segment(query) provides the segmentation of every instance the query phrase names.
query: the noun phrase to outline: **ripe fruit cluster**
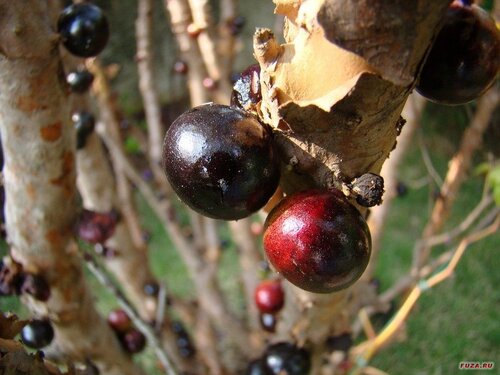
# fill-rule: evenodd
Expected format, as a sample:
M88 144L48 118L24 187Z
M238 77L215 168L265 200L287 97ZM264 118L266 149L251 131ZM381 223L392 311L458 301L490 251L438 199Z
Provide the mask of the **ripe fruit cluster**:
M115 309L110 312L108 316L108 324L114 331L123 349L130 354L141 352L144 348L146 344L146 338L141 332L134 327L130 318L123 309Z
M196 354L196 350L187 331L182 323L178 321L173 321L171 327L176 336L176 345L180 356L184 358L192 358Z
M500 33L492 17L484 10L470 1L456 0L449 7L444 18L444 23L435 41L423 66L416 89L421 95L434 102L450 105L457 105L466 103L475 99L484 93L494 83L500 67Z
M198 213L215 219L234 220L246 217L262 208L277 189L280 177L278 158L274 148L272 132L248 112L253 112L261 99L259 75L261 70L258 65L253 65L244 71L234 85L231 106L212 104L202 105L184 113L173 122L166 134L163 146L163 168L170 183L180 199ZM371 250L370 234L366 223L361 215L339 190L326 191L314 190L289 196L270 213L266 221L264 237L264 247L269 260L276 270L292 283L308 291L320 293L332 292L348 287L360 277L367 265ZM269 306L260 296L272 295L270 284L256 291L256 301L261 313L260 317L263 328L270 331L274 330L276 319L275 313L282 307ZM376 175L365 174L366 178L356 185L360 190L375 190L377 194L362 201L365 205L378 204L383 190L382 184L374 184ZM379 189L371 189L373 184Z

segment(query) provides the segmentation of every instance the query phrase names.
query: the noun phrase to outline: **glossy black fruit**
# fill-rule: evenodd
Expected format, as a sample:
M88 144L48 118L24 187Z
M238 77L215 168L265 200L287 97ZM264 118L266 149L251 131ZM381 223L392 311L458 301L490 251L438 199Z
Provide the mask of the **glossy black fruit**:
M44 347L50 344L53 339L54 335L54 331L51 324L48 320L33 320L23 328L21 332L21 338L23 343L27 346L34 349L39 349Z
M264 330L271 333L274 333L276 329L277 318L276 318L275 314L269 313L260 313L259 316L259 321L262 328Z
M90 113L84 111L82 112L77 112L72 115L72 119L77 135L77 149L81 149L85 147L86 141L88 136L93 132L95 125L95 120L94 116Z
M109 38L109 27L107 18L100 8L90 3L81 3L71 5L65 8L59 16L57 27L62 39L62 43L70 53L80 57L90 57L97 56L105 47Z
M80 94L85 93L90 88L92 84L94 79L94 75L86 69L82 69L84 70L79 70L73 71L68 74L66 78L67 82L69 85L72 92Z
M290 343L282 342L270 346L266 351L263 358L265 366L269 369L271 374L276 375L307 375L311 368L311 361L309 352Z
M273 147L271 132L253 117L240 110L223 105L207 104L195 108L178 117L170 127L165 137L163 148L163 166L168 179L182 201L201 214L216 219L235 220L243 218L262 208L276 190L279 180L278 159Z
M318 293L328 293L346 288L360 278L368 263L371 252L371 236L365 220L356 208L352 206L341 191L308 190L286 197L271 211L266 220L264 238L264 247L268 259L275 269L289 281L299 287L308 291Z
M500 35L494 21L485 10L467 1L455 0L449 7L444 19L444 24L438 35L424 64L416 89L420 94L432 101L443 104L454 105L464 104L475 99L484 93L496 79L500 65Z
M265 365L261 359L257 359L252 361L248 364L248 365L245 372L245 375L273 375L273 374Z

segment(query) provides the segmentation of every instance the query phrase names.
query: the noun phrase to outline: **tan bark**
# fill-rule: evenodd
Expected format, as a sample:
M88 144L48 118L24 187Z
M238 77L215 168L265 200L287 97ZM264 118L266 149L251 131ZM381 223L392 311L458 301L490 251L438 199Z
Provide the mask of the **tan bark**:
M76 214L75 153L75 134L69 122L69 110L65 82L58 53L58 39L51 28L44 1L31 0L23 2L0 1L0 128L5 157L4 178L7 200L5 207L8 238L12 257L27 270L43 275L51 286L51 298L45 303L30 299L26 300L28 307L37 315L50 317L54 324L56 341L54 346L57 351L71 360L84 362L88 358L95 362L103 374L140 374L141 372L123 352L110 328L95 310L90 293L84 279L76 245L72 235L72 227Z

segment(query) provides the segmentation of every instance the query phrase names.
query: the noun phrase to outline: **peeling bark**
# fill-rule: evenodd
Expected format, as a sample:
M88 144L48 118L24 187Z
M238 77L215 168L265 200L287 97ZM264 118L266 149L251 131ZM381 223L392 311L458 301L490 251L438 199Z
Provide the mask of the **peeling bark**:
M46 303L27 298L25 302L35 315L50 317L54 324L56 340L51 349L74 361L84 361L90 357L104 374L140 374L141 372L123 352L111 330L94 308L92 297L84 280L76 244L72 235L72 226L76 215L75 152L75 134L69 123L69 111L68 94L58 52L58 38L49 27L50 23L45 7L45 2L35 0L22 2L0 1L0 129L5 160L4 173L7 200L5 205L7 233L12 257L27 270L43 276L50 285L51 297Z

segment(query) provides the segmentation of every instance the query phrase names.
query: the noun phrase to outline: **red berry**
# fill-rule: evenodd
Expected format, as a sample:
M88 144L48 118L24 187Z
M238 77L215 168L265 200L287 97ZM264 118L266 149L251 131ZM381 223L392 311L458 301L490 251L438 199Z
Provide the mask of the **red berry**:
M83 240L93 244L103 243L111 237L114 233L117 221L117 216L114 211L103 213L87 210L83 210L80 216L77 226L77 232L80 238Z
M368 263L371 251L371 239L368 227L364 219L355 207L351 205L341 192L337 190L331 191L309 190L285 198L269 214L265 222L264 246L268 259L277 271L293 284L308 291L318 293L327 293L344 289L356 281L364 271Z
M205 77L202 81L202 85L208 90L212 90L216 89L218 85L217 81L216 81L210 77Z
M444 23L435 41L423 66L416 89L420 94L432 101L443 104L454 105L464 104L475 99L484 93L494 82L498 73L500 65L500 34L494 20L482 8L467 1L454 1L449 7L444 18Z
M256 305L260 312L265 313L275 313L281 310L284 304L284 292L281 286L281 282L278 280L264 280L256 287L254 295Z
M129 330L132 326L132 322L130 318L123 309L116 309L111 311L108 315L107 321L111 328L117 332L125 332Z

